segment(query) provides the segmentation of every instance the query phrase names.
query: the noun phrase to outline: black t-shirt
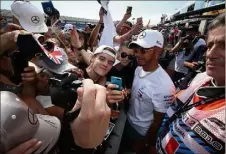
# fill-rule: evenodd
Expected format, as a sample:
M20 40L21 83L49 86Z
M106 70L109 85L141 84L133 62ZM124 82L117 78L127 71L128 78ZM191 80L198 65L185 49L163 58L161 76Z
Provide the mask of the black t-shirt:
M121 69L120 71L116 69L116 67L114 66L107 75L107 81L111 81L111 76L114 76L122 78L123 89L124 88L131 89L134 77L135 70L137 66L136 60L134 59L129 65Z

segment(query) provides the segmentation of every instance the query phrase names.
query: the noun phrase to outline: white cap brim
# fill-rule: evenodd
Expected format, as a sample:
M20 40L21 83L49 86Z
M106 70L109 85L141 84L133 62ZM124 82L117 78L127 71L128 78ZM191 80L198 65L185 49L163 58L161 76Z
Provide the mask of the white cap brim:
M134 41L132 41L128 46L130 49L132 45L137 45L143 48L150 48L154 46L155 45L152 45L149 43L139 39L140 40Z
M36 154L40 154L40 153L44 154L48 154L48 153L56 144L58 140L61 130L61 124L58 118L57 118L53 116L44 115L36 114L37 117L39 121L39 127L36 133L33 138L35 138L41 141L41 147L34 153Z
M44 23L41 25L34 26L28 25L30 24L24 21L19 19L19 21L22 27L27 31L35 33L44 33L48 31L48 28L46 24Z

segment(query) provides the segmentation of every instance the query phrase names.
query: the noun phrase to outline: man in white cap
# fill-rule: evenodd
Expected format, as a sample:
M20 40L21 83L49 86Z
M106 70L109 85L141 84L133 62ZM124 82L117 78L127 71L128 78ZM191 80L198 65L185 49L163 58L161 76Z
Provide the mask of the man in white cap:
M137 40L130 43L129 47L133 49L135 53L139 67L136 69L133 82L131 94L130 105L128 113L128 120L126 124L124 132L123 143L129 144L129 148L134 147L133 151L139 153L143 153L146 148L149 144L155 145L156 135L157 131L160 126L161 122L170 102L173 98L175 89L174 85L172 81L168 75L158 63L158 58L161 54L163 50L164 39L161 33L155 30L145 30L139 34Z

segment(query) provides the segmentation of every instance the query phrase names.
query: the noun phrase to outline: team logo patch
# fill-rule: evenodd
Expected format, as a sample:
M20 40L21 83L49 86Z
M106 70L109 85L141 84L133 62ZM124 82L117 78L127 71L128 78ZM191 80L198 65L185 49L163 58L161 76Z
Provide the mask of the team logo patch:
M143 32L139 35L139 39L143 39L146 35L146 32L145 31Z
M40 20L38 16L32 16L31 19L32 23L37 24L41 21Z

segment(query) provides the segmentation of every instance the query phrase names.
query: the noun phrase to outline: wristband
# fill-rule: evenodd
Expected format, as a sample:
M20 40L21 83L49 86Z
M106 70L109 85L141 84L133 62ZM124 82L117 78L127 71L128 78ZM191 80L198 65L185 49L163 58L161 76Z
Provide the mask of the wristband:
M97 22L101 25L104 25L104 23Z

